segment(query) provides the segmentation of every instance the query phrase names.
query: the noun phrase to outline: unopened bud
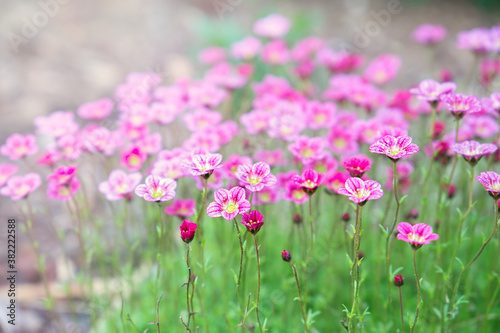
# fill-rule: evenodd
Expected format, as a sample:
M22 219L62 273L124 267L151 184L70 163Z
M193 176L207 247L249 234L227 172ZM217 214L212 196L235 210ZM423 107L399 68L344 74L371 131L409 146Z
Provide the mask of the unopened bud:
M288 252L290 251L285 250L283 252L282 250L281 256L282 254L282 259L286 262L290 262L292 258L290 253Z
M394 277L394 285L398 287L402 286L403 284L404 286L404 281L401 274L399 274Z
M342 221L347 222L349 222L350 218L350 214L347 212L343 214L342 217Z

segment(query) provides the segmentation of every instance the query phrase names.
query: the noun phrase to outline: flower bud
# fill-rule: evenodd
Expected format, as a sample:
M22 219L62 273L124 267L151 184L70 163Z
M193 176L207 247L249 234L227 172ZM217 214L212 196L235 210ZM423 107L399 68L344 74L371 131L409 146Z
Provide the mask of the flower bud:
M293 222L296 224L301 224L303 220L301 215L297 213L295 213L293 217Z
M342 217L342 221L347 222L349 222L350 218L350 214L347 212L343 214Z
M288 252L290 251L285 250L283 252L282 250L281 256L282 254L282 259L286 262L290 262L292 258L290 253Z
M394 285L398 287L402 286L403 284L404 286L404 281L401 274L399 274L394 277Z
M194 238L196 229L198 225L188 220L184 220L179 228L181 233L181 237L184 242L186 243L190 243L193 239Z

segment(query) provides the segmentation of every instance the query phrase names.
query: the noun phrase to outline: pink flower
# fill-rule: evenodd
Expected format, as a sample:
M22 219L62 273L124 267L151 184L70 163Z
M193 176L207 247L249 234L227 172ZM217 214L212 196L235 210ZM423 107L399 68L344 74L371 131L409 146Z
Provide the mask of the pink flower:
M47 177L47 180L62 185L70 183L74 176L75 176L77 169L76 165L71 165L67 166L61 166L55 169L53 173Z
M244 224L248 231L254 235L258 233L263 225L264 223L263 219L264 217L259 211L255 210L248 213L242 214L242 219L241 223Z
M22 158L28 155L32 155L38 153L38 148L36 144L36 139L34 135L30 134L24 136L20 134L13 134L8 137L5 144L0 147L0 154L7 156L12 160L17 160Z
M223 164L223 169L229 177L234 177L235 179L235 174L239 165L246 164L252 164L252 160L250 157L237 155L238 154L234 154L229 156L227 161Z
M462 155L467 162L469 162L472 166L476 165L483 156L494 153L498 149L495 145L490 143L480 144L479 142L472 140L466 141L452 145L451 148L455 153Z
M429 244L431 241L439 239L438 235L433 233L432 227L424 223L420 223L415 225L405 222L401 222L397 225L397 229L399 233L397 236L398 239L407 242L415 249L419 249L422 245Z
M491 45L490 33L487 28L475 28L468 31L462 31L458 33L456 42L457 48L470 50L477 54L484 54L490 49Z
M234 58L243 60L248 61L253 59L256 55L260 49L261 43L259 39L253 36L249 36L231 45L231 53Z
M78 131L79 127L74 121L74 113L70 111L56 111L47 116L40 116L35 118L34 121L38 133L47 135L53 137L57 138L64 135L69 134L73 134Z
M271 166L286 165L287 161L285 157L284 156L284 151L279 149L275 150L260 150L255 153L254 157L255 159L266 163L270 165ZM248 163L246 164L250 164L252 163Z
M6 186L0 189L0 194L6 196L10 196L12 200L18 200L26 197L32 192L38 188L41 184L41 179L38 173L29 173L24 176L14 176L8 179Z
M415 29L412 34L413 40L419 43L427 45L433 45L439 42L445 38L446 34L446 29L444 26L440 25L426 24L422 24Z
M184 220L179 228L180 230L182 240L186 243L190 243L194 238L196 229L198 226L197 224L192 222L188 220Z
M500 196L500 175L495 172L491 171L487 171L485 172L481 172L480 175L475 177L477 181L483 185L490 196L492 196L495 200L499 198Z
M299 136L294 142L294 143L288 146L289 151L303 163L301 164L307 165L317 160L321 159L325 156L324 147L324 143L323 139L319 137L315 137L311 138L306 136Z
M147 156L138 146L133 146L133 147L123 150L121 154L121 165L125 166L131 171L136 171L140 170L143 164L147 160Z
M317 58L319 63L328 68L331 73L345 72L349 72L357 68L363 64L364 58L362 55L357 54L344 50L336 52L328 48L323 48L317 52Z
M326 187L331 191L335 193L339 193L339 190L345 186L345 182L349 179L349 175L347 173L339 171L337 171L331 174L332 175L327 176L323 182Z
M371 169L371 165L373 161L371 159L364 155L353 156L355 157L346 158L344 159L343 164L346 170L350 173L351 177L361 177L363 176L365 172L369 171Z
M431 79L427 79L422 81L417 88L413 88L409 90L412 94L416 95L421 100L429 102L433 102L438 103L441 96L454 92L456 88L456 84L452 82L439 83Z
M231 220L240 214L245 213L249 211L251 206L249 201L245 199L245 190L240 187L234 187L229 190L224 189L220 189L215 192L214 195L215 202L210 203L207 208L207 213L209 217L218 217L222 216L225 220Z
M383 195L383 190L381 190L381 186L378 182L371 180L363 181L362 179L355 177L347 179L345 183L344 187L338 190L338 193L344 195L349 196L349 200L361 205L365 204L367 200L373 200L381 198Z
M52 181L48 183L47 193L47 197L51 199L65 201L70 200L78 190L81 186L81 182L76 178L72 178L69 183L63 184L57 183L59 182Z
M287 34L290 28L290 24L289 20L285 17L279 14L272 14L258 20L254 23L253 30L255 34L259 36L273 39L280 38Z
M261 190L266 186L272 186L276 184L277 180L275 176L271 174L270 166L266 163L262 162L259 162L252 165L248 164L239 165L235 174L236 178L249 190L253 192L257 192Z
M317 172L313 169L307 169L303 171L301 176L294 176L293 180L294 180L296 184L300 186L304 192L310 195L314 194L317 189L321 184L323 176Z
M159 160L155 162L150 174L158 176L162 178L168 178L177 179L185 176L186 174L185 170L181 164L182 160L178 158L174 158L167 160Z
M177 184L175 180L168 178L161 178L157 176L150 175L145 179L145 184L141 184L137 186L135 190L135 194L141 197L147 201L167 201L172 199L175 197Z
M0 164L0 187L4 186L9 178L18 171L18 167L17 166L12 164L4 163L5 164Z
M441 97L441 100L445 102L448 110L458 119L462 118L466 114L482 111L482 107L479 99L474 96L470 96L459 94L450 93Z
M210 47L205 49L200 52L198 57L201 63L206 64L208 65L217 63L226 59L226 51L224 48L218 47Z
M328 103L321 103L317 101L310 101L306 103L305 109L306 115L306 120L309 128L316 130L323 128L329 128L334 122L334 115L337 110L336 104L327 102Z
M123 141L120 137L122 136L117 132L112 132L108 129L104 127L86 128L83 136L82 134L82 140L83 148L93 153L96 152L100 152L106 156L110 156L114 154L116 149L122 145Z
M139 173L134 173L128 174L121 170L113 170L110 174L108 180L101 182L98 187L100 192L104 194L109 201L115 201L119 200L124 197L128 200L132 199L131 198L131 194L140 182L143 176Z
M191 113L186 114L183 119L186 125L190 131L194 132L204 128L209 128L213 127L221 122L222 116L220 112L216 111L212 111L206 108L200 108L195 111Z
M363 77L372 83L381 85L393 80L396 76L401 66L401 61L400 57L395 55L389 54L381 54L371 62L370 62L365 70Z
M272 115L268 112L260 110L253 110L253 111L240 115L240 121L245 127L246 132L249 134L256 134L264 130L268 129L269 125L269 120Z
M369 152L374 153L383 154L389 157L390 159L397 160L403 157L415 154L419 151L419 147L415 144L411 143L413 138L407 136L403 136L395 137L388 135L386 135L373 144L369 148Z
M209 178L216 168L221 168L222 154L212 154L208 153L206 154L197 154L192 156L190 161L187 159L183 161L182 166L187 170L194 176L202 176L207 179Z
M283 196L285 200L291 201L297 204L302 204L308 201L308 194L303 190L302 186L298 185L293 179L286 184L284 196Z
M98 120L108 117L111 113L113 109L113 103L112 99L106 98L92 102L89 102L82 105L78 108L77 113L81 118L85 119L89 119Z
M288 62L290 58L290 54L285 41L281 40L273 40L264 46L261 52L262 61L268 64L273 65L282 65Z
M144 154L151 155L158 153L161 149L162 143L162 135L159 133L154 133L143 137L135 142L136 145L139 146Z
M195 200L191 199L185 199L187 200L180 199L176 199L178 200L173 201L172 205L166 207L165 209L165 213L169 215L176 216L183 218L187 217L193 214L195 209L196 204Z
M353 154L358 153L359 149L359 145L356 141L356 134L351 130L346 129L336 124L330 131L326 138L329 145L332 150L334 154Z
M57 144L59 148L60 156L67 160L77 160L80 156L82 152L83 142L80 137L71 134L67 134L62 136L57 139Z

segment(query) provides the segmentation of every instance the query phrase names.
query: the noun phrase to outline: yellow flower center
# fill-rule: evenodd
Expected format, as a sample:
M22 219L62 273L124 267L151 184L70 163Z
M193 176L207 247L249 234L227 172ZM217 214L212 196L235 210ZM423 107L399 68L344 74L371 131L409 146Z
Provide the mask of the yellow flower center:
M418 242L424 242L425 240L425 238L417 234L413 233L409 233L408 236L409 241Z
M237 210L239 206L234 203L230 203L226 205L225 204L224 209L225 211L230 214Z

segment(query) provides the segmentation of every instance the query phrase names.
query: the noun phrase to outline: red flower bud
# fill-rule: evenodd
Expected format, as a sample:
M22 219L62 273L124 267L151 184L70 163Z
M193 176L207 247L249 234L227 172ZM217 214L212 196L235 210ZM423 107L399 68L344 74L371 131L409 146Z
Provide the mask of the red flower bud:
M195 231L197 227L197 224L192 222L188 220L184 220L179 228L180 228L181 233L181 237L184 242L189 243L192 241L195 235Z
M285 250L283 252L282 250L281 256L282 254L282 259L286 262L290 262L292 258L290 253L288 252L290 251Z
M398 287L402 286L403 284L404 286L404 281L401 274L399 274L394 277L394 285Z

